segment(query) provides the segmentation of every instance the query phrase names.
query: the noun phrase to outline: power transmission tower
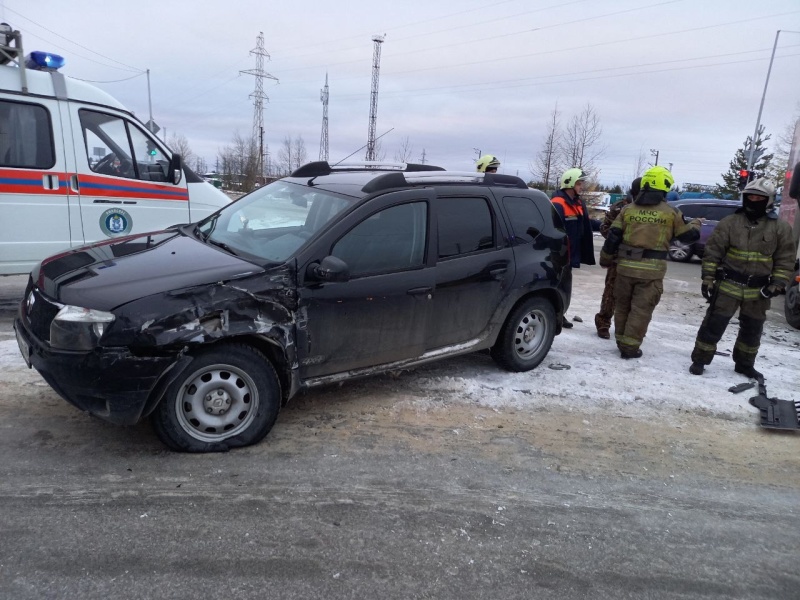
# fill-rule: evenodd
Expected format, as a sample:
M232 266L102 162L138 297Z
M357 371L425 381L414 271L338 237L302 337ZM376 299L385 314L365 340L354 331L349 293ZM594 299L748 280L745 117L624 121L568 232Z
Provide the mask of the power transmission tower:
M328 85L328 74L326 73L325 85L321 92L321 96L320 96L323 107L322 127L320 143L319 158L320 161L327 161L329 157L328 119L329 86Z
M369 121L368 138L366 156L367 161L376 161L376 125L378 98L379 78L381 46L386 36L377 35L372 38L374 45L372 72L371 103Z
M279 80L275 77L264 71L264 59L270 60L270 56L264 48L264 35L261 31L257 38L257 47L249 52L256 56L256 69L240 71L240 73L254 75L256 79L255 90L249 97L254 98L254 110L252 136L252 141L259 144L259 149L257 169L257 175L259 183L263 183L264 169L264 147L263 140L264 132L263 109L264 102L270 100L263 90L263 79Z

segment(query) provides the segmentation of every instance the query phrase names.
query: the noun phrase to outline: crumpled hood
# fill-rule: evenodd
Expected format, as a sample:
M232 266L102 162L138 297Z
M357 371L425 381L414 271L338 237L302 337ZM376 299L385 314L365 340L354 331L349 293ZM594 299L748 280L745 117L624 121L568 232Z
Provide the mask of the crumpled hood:
M32 273L33 281L45 295L61 303L108 311L127 303L150 295L244 276L262 271L260 267L178 232L168 231L109 240L77 249L45 259Z

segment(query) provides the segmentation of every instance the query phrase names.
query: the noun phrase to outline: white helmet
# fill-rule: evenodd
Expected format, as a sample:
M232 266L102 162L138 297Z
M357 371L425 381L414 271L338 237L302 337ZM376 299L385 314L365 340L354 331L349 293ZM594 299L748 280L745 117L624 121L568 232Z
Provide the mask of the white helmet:
M742 198L745 198L747 194L752 194L767 197L767 211L773 206L776 192L774 185L767 178L758 178L748 183L742 191Z

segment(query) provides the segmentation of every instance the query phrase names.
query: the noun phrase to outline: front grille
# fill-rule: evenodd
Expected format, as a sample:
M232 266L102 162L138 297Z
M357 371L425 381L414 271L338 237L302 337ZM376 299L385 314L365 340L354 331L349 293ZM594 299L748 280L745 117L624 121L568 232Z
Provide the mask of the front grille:
M23 309L23 313L26 317L31 331L38 339L49 342L50 332L50 325L61 307L41 294L38 288L34 287L24 299L25 305ZM32 303L30 296L33 295Z

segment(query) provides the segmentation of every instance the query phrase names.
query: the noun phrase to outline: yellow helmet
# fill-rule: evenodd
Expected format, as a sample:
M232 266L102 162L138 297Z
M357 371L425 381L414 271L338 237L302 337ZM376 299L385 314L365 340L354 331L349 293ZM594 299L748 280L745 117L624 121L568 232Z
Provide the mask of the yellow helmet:
M581 170L583 169L577 168L570 168L563 173L560 180L560 189L568 189L573 188L578 181L583 181L589 176Z
M488 168L497 169L501 163L495 156L486 154L480 157L476 163L477 171L485 173Z
M675 182L674 178L669 170L661 166L654 166L649 169L642 175L641 182L642 191L647 189L665 192L669 192Z

